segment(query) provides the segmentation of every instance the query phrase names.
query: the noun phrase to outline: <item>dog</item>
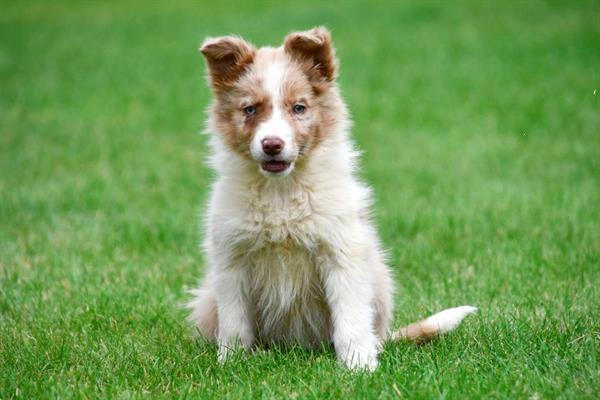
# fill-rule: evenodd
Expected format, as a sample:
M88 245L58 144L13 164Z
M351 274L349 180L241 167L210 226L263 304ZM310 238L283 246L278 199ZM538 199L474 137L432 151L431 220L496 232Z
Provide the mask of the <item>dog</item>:
M209 111L207 130L211 135L212 156L209 161L217 176L212 188L204 223L204 251L209 269L188 305L191 310L190 319L202 337L218 344L218 361L224 361L239 348L249 349L258 344L296 344L313 349L324 343L332 343L338 360L351 369L375 370L383 343L387 340L408 339L420 343L454 329L475 307L465 306L449 309L394 332L388 330L392 318L394 285L384 252L371 218L371 190L357 179L358 154L349 136L350 118L336 82L338 67L330 32L323 26L287 35L282 46L257 48L237 36L207 38L199 49L206 61L208 82L215 97Z

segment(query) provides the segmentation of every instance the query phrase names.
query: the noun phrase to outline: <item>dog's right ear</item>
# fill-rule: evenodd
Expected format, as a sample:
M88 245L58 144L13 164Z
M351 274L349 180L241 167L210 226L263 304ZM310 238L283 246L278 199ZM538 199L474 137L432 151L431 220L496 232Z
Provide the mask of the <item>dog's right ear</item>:
M207 38L200 47L200 51L206 59L209 75L209 79L214 89L226 88L237 80L237 79L253 61L257 50L250 44L238 37L232 36L225 36L217 38Z
M317 27L307 31L291 33L284 38L284 47L285 51L302 64L312 81L322 81L330 82L336 80L337 66L337 62L330 32L324 27Z

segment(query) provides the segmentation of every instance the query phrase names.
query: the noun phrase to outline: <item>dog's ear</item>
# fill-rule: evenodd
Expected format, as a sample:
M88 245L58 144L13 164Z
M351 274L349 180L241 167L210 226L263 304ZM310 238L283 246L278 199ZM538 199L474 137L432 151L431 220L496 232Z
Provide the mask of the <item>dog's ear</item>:
M209 80L215 89L224 88L232 84L253 61L257 50L250 44L238 37L232 36L225 36L217 38L207 38L200 47L200 51L206 59L209 73Z
M330 32L324 27L317 27L307 31L290 33L284 40L284 49L290 56L301 64L308 74L311 80L324 81L330 82L336 80L337 68L337 62L335 56L335 52L332 41Z

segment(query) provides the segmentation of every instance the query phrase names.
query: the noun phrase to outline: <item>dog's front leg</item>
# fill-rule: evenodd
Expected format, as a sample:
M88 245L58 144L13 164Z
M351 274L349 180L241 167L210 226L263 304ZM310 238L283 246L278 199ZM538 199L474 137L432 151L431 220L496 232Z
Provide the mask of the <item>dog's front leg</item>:
M247 296L246 283L247 275L243 269L236 267L226 267L219 271L216 280L216 292L218 312L218 358L220 362L224 362L231 353L240 348L250 349L254 341L254 336L251 310Z
M330 308L333 327L333 342L338 359L351 369L367 369L372 371L377 367L378 341L374 332L373 287L367 264L358 260L338 260L327 266L324 271L324 285L328 304Z

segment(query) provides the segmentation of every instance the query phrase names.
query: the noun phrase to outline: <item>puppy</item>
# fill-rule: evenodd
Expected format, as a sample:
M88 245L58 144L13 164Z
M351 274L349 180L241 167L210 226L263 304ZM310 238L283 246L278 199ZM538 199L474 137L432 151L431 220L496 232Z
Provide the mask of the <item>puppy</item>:
M389 332L393 303L393 283L381 244L370 216L371 196L370 189L355 177L358 154L349 137L350 119L336 82L337 63L330 33L321 27L307 31L291 33L285 38L282 46L257 48L238 37L230 36L206 39L200 50L205 57L214 100L209 112L208 129L212 134L210 164L217 173L206 212L204 250L208 264L206 276L189 303L190 319L204 338L218 343L218 359L223 362L237 348L250 349L254 344L293 343L316 348L323 342L333 343L338 359L349 368L374 370L384 340L406 338L420 343L455 328L466 315L475 311L474 307L465 306L447 310L393 333Z

